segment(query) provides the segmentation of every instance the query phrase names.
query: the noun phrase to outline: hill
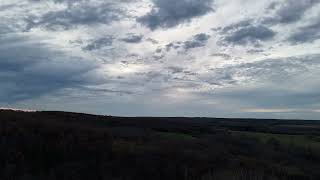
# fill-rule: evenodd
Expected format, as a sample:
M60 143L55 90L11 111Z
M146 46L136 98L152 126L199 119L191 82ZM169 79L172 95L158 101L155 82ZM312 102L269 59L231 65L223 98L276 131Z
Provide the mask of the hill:
M152 117L123 117L101 116L77 113L61 112L29 112L10 110L0 110L0 180L35 180L39 179L79 180L94 179L101 180L144 180L222 180L237 179L242 180L309 179L320 179L320 121L289 120L245 119L197 118L175 117L156 118Z

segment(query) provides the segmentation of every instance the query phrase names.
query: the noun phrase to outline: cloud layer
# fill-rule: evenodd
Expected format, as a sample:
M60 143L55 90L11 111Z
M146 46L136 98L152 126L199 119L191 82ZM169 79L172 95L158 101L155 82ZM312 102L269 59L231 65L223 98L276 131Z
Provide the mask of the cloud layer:
M290 118L301 118L320 119L319 89L320 61L320 4L318 0L295 1L291 0L244 0L127 0L114 1L108 0L50 0L46 1L34 0L0 1L0 106L29 109L60 110L80 111L92 113L119 115L195 116Z
M95 69L96 64L93 62L87 62L86 60L79 57L73 57L62 51L52 49L41 43L41 39L31 40L28 37L15 35L14 37L10 37L0 38L0 44L4 44L0 48L0 56L1 84L0 82L1 90L0 100L3 102L9 102L33 98L38 97L44 94L66 87L80 86L89 83L95 83L87 78L86 80L85 74Z

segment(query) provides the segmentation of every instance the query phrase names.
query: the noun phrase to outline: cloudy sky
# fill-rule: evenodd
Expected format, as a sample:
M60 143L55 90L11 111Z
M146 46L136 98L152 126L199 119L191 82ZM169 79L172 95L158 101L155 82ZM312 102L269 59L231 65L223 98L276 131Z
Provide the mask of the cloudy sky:
M320 119L320 0L142 0L0 0L0 107L46 110L61 110L127 116L197 116Z

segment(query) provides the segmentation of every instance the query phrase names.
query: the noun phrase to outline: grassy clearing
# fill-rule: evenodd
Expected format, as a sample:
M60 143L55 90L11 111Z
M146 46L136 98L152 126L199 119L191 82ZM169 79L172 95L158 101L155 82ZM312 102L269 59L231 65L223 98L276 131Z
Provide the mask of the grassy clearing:
M308 147L320 149L320 137L316 136L295 135L279 134L266 133L254 132L253 132L233 131L232 134L237 135L253 138L256 138L265 143L271 139L275 139L281 143L303 147Z
M156 132L156 135L160 136L161 138L176 139L192 140L196 139L196 138L188 134L179 133L163 132Z

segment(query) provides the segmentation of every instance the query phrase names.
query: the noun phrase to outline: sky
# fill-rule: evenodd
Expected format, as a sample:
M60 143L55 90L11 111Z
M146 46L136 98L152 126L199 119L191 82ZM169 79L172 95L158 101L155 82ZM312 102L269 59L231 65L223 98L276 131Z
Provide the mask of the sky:
M0 107L42 110L58 110L122 116L183 116L273 118L298 119L320 119L320 0L142 0L0 0Z

